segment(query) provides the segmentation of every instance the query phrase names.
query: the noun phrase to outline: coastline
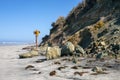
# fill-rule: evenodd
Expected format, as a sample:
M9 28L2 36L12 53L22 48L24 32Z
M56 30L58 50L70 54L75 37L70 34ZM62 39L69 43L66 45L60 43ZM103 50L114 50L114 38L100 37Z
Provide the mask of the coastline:
M11 46L24 45L33 45L35 43L31 42L19 41L0 41L0 46Z

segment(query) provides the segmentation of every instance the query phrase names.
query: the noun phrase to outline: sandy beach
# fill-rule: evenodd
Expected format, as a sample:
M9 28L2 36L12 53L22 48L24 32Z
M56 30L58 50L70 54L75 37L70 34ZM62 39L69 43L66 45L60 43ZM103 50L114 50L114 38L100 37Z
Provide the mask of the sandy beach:
M42 62L38 62L41 60L45 59L45 57L43 56L39 56L31 58L21 59L19 59L19 54L26 52L25 50L22 50L22 48L27 46L29 45L19 45L15 46L0 46L0 80L118 80L120 79L120 63L118 63L119 66L115 67L117 68L106 68L106 70L105 72L109 74L90 75L94 72L91 71L92 68L90 68L86 69L80 66L85 66L87 64L89 66L96 65L100 67L101 66L106 63L113 64L115 65L115 60L105 61L104 62L96 61L92 63L87 63L86 61L91 59L81 58L79 58L79 62L76 64L71 61L68 60L71 58L67 57L63 57L58 59L50 60ZM27 66L30 65L34 66L34 68L29 69L25 69L26 65ZM75 72L84 72L84 74L83 75L75 74ZM51 72L54 71L57 73L55 75L51 75L50 77L50 72ZM77 68L75 67L76 65L77 67ZM118 61L120 61L119 59Z

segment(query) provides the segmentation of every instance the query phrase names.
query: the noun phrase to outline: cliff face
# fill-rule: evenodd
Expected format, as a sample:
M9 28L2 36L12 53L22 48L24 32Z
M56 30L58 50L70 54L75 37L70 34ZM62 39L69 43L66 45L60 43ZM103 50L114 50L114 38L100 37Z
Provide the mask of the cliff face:
M42 43L41 41L41 45L45 45L46 43L50 43L52 45L61 45L62 41L71 41L74 45L78 44L82 46L83 48L87 48L92 42L104 40L104 42L108 45L115 42L120 42L120 4L120 0L84 0L83 2L78 4L76 7L71 10L69 14L66 18L62 17L59 17L57 21L52 23L52 29L50 30L50 34L44 37Z

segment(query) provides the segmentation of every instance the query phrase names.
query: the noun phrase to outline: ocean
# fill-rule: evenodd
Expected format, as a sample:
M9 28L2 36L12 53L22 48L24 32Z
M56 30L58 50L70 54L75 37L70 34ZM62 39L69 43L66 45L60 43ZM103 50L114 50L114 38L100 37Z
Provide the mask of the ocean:
M6 46L19 45L25 45L30 44L34 44L34 42L30 42L22 41L0 41L0 46Z

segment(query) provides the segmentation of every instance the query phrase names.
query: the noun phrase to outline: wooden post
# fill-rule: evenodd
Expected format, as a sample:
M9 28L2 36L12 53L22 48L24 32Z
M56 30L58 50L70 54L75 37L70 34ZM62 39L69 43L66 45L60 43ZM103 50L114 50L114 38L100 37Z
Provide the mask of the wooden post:
M40 33L40 31L36 30L34 31L35 37L36 48L37 50L38 44L38 37Z
M38 42L38 36L36 36L36 48L37 50Z

